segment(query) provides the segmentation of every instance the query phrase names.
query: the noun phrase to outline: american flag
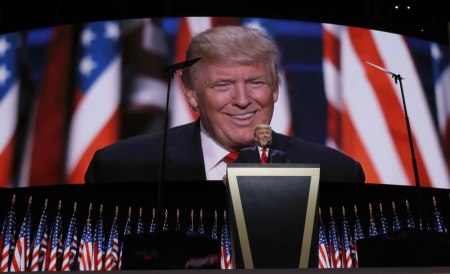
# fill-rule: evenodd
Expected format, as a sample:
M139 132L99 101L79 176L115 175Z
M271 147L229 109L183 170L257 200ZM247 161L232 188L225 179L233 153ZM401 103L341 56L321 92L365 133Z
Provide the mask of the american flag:
M334 219L332 208L330 206L330 222L329 226L330 256L331 268L342 268L342 264L340 248L340 241L338 235L337 227L336 223Z
M36 234L33 241L32 250L32 254L30 260L30 264L29 271L40 271L40 265L43 261L45 256L45 252L47 247L47 241L48 235L47 228L48 230L47 217L47 199L45 203Z
M177 209L176 214L176 222L174 230L176 231L180 231L181 229L181 225L179 219L179 209Z
M220 252L221 264L221 269L232 269L234 268L232 263L231 256L231 251L232 253L231 246L231 241L230 241L228 229L226 219L226 213L224 213L224 222L222 226L221 241L221 248Z
M125 226L123 234L124 236L126 235L130 235L131 233L131 208L130 206L128 213L128 217ZM122 240L119 253L118 264L118 270L121 270L122 264L123 245L123 237Z
M343 221L342 230L342 264L343 268L352 268L353 266L353 262L351 246L351 240L350 229L348 221L345 213L345 209L343 205L342 211L343 209L342 223Z
M407 213L406 225L408 229L412 229L414 230L416 229L416 225L413 214L412 213L410 209L409 201L407 200L405 200L406 209Z
M30 211L31 203L31 196L30 198L29 205L21 226L16 244L15 249L10 268L10 272L28 271L28 262L30 254L30 247L31 239L30 235L31 231L31 209Z
M200 210L199 223L199 227L198 225L197 231L199 234L204 235L205 233L205 228L203 222L203 214L202 210Z
M149 228L149 232L152 233L156 232L157 231L156 218L156 210L157 209L153 208L152 215L151 224L150 222Z
M0 186L5 187L10 187L12 184L12 178L15 138L18 119L19 87L19 81L17 72L20 38L20 33L12 33L0 35L0 167Z
M136 234L139 235L144 233L144 225L142 217L142 208L140 208L139 213L138 219L136 227Z
M444 149L444 154L446 158L448 167L450 164L450 55L448 47L436 44L437 43L431 43L430 48L433 64L434 87L435 91L436 107L438 124L440 133L442 137L442 141Z
M30 121L27 130L26 144L24 149L18 182L18 186L49 185L61 184L65 181L64 166L66 151L67 120L69 115L68 100L73 91L73 87L67 84L72 81L72 69L74 61L72 57L74 53L75 25L65 25L47 29L43 29L29 33L29 40L36 36L41 37L50 36L50 42L43 42L38 46L45 47L45 65L40 87L36 91L32 107L28 117Z
M438 208L437 203L435 196L432 197L433 201L433 208L434 226L434 231L438 233L447 233L447 228L445 227L445 223L440 211Z
M84 179L84 174L95 151L118 140L118 125L119 121L118 110L120 98L120 83L121 59L119 55L119 43L120 31L118 22L112 21L90 23L83 26L81 37L81 51L78 70L78 78L75 102L75 110L72 117L70 128L66 171L69 183L82 183Z
M354 266L355 268L359 268L359 262L358 249L357 247L358 241L365 238L359 218L356 205L354 205L354 215L355 213L354 220L354 237L352 242L353 258Z
M112 224L106 252L105 259L105 269L106 271L117 270L117 266L119 254L118 255L119 249L119 239L117 221L117 214L118 210L116 207L116 215L114 219Z
M218 230L217 215L217 211L215 211L214 214L214 220L213 227L211 233L211 238L215 240L218 240Z
M369 217L370 215L369 224L369 234L368 232L369 237L379 236L378 235L379 233L377 228L376 223L374 219L372 208L372 206L370 202L369 204Z
M75 202L74 211L71 217L66 237L65 241L61 271L70 271L75 260L76 255L78 247L78 236L77 227L76 208L76 204Z
M79 270L82 271L89 271L94 270L93 264L94 260L93 255L93 242L92 227L90 213L91 213L92 205L90 205L88 218L84 227L80 243L79 258L78 257L79 266Z
M413 110L410 121L421 185L445 188L449 187L449 174L441 149L440 140L435 129L431 111L427 103L424 88L404 37L395 34L360 28L323 24L324 58L323 63L326 95L328 102L329 142L347 154L360 161L365 171L367 182L374 183L408 185L415 185L415 181L400 91L388 74L368 65L365 60L395 73L400 73L406 80L402 82L407 94L406 101L408 108Z
M91 270L101 271L104 270L104 250L105 234L103 216L102 211L103 213L103 204L102 206L101 204L99 217L96 224L94 232L93 248L94 254L93 252L94 263L93 267L95 267Z
M165 231L169 231L168 216L168 211L166 208L165 213L165 215L163 224L162 229L163 233ZM156 230L156 224L154 226L155 228L155 232ZM153 221L151 225L150 227L152 227Z
M58 209L56 213L52 226L49 237L50 240L47 249L46 254L43 265L44 265L44 271L55 271L59 270L59 260L60 250L62 243L62 227L61 204L61 200L58 205Z
M0 261L0 272L6 272L9 270L10 256L14 250L14 238L16 231L16 215L14 206L15 198L14 194L11 207L6 216L4 221L0 237L1 256Z
M392 231L395 232L400 231L401 229L401 225L400 220L398 216L396 208L395 203L393 200L392 203L393 216L392 225Z
M330 268L330 264L328 248L328 243L326 235L325 227L322 218L321 214L321 210L319 207L319 232L318 253L318 268Z
M193 232L194 230L194 210L191 210L191 214L190 218L191 216L190 222L190 226L189 224L188 230L189 232Z
M389 223L388 223L387 219L384 214L383 212L383 208L381 203L379 204L380 214L380 228L379 230L381 235L385 235L390 233Z

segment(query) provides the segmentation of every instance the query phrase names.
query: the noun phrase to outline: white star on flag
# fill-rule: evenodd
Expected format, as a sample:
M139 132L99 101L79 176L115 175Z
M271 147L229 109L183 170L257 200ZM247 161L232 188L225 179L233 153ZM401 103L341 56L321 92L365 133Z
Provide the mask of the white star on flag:
M8 43L4 37L0 39L0 56L4 56L6 51L10 48L10 44Z
M96 65L96 63L92 60L91 56L84 56L80 62L80 73L84 75L90 75L91 71L95 69Z
M3 85L7 79L8 79L11 74L10 73L7 69L5 65L1 65L3 66L0 66L0 84Z
M119 38L119 33L120 33L118 25L115 23L109 22L105 24L105 37L108 38L115 40Z
M95 38L96 40L96 36L95 34L91 29L88 28L83 31L81 39L82 41L82 45L87 47L87 45L88 47Z

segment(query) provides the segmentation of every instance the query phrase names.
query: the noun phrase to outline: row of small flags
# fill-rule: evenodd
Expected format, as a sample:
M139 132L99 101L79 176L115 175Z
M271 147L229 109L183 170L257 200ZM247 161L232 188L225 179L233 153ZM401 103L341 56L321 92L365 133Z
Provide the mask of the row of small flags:
M168 213L166 208L163 224L159 230L157 226L154 208L150 226L145 229L142 213L142 208L140 208L135 230L132 231L131 206L128 210L128 216L121 234L118 227L118 207L116 207L113 221L107 238L103 216L103 206L100 204L99 216L94 226L91 216L92 210L92 202L89 207L89 212L80 237L78 229L77 210L77 203L75 202L68 228L64 229L61 212L62 204L60 200L52 225L48 227L47 199L45 202L37 230L32 234L32 221L31 211L32 197L29 198L28 206L18 234L16 228L15 194L12 199L11 206L5 217L0 236L0 272L35 271L69 271L73 270L86 271L113 271L122 269L123 239L124 235L151 233L159 231L181 231L178 208L176 215L176 224L171 230L168 223ZM219 241L221 245L220 252L221 269L234 269L231 260L231 244L226 219L226 213L224 210L224 222L219 230L216 210L214 223L210 234L207 234L203 221L202 211L200 209L198 225L194 226L194 212L192 209L190 224L187 231L193 231Z
M392 200L392 220L390 223L384 214L382 203L379 203L379 211L376 219L372 203L368 203L369 217L369 221L367 234L363 230L358 213L358 208L354 204L353 228L351 229L346 213L345 206L342 206L341 225L339 230L332 206L329 209L329 222L327 227L322 217L322 210L319 206L319 229L318 252L318 268L359 268L359 261L357 244L359 240L367 238L385 235L405 229L410 230L428 231L438 233L447 233L447 228L443 217L438 207L436 199L433 195L432 199L433 205L431 220L424 214L418 217L413 214L407 199L405 200L406 218L402 224L397 212L396 203Z

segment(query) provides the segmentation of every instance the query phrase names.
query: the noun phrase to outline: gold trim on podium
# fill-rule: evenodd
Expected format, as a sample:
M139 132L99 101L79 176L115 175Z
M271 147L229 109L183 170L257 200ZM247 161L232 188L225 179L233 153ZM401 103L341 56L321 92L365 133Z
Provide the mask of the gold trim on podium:
M271 167L268 165L263 167L227 167L227 173L228 185L230 193L232 208L233 209L242 253L243 261L245 269L254 269L253 259L248 236L246 223L237 178L239 176L274 176L305 177L310 177L310 184L306 214L306 218L304 224L304 230L299 261L299 268L308 268L308 264L310 255L315 218L319 185L320 167L298 167L298 165L291 167Z

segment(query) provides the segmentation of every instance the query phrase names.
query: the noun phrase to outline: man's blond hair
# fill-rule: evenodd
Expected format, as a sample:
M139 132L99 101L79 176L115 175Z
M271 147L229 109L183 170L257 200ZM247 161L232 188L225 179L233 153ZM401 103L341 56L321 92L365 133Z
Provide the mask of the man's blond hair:
M261 129L270 129L268 130L272 131L272 129L270 125L266 124L260 124L256 126L254 130L254 136L256 137L257 130L258 131Z

